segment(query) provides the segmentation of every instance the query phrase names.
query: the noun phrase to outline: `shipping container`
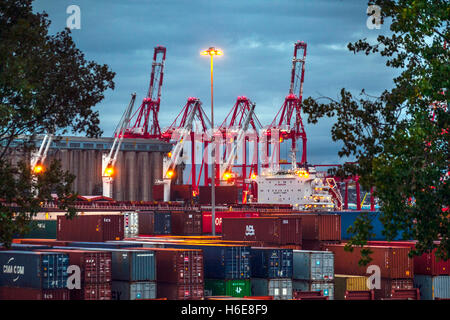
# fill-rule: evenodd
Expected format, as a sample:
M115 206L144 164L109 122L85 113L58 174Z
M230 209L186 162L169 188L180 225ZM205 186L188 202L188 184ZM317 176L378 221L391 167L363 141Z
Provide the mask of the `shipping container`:
M375 300L375 295L374 290L367 290L365 291L346 291L345 294L345 300Z
M0 300L70 300L70 293L68 289L37 289L29 288L7 287L0 287Z
M260 278L292 278L293 272L293 249L265 248L259 248L253 247L250 249L251 257L251 277Z
M19 235L16 237L25 238L35 238L52 239L56 239L56 229L57 231L56 224L56 220L34 220L30 222L29 226L31 229L31 231L23 235Z
M419 289L415 288L412 289L393 289L391 294L391 298L394 299L413 300L420 300L420 293Z
M90 284L110 282L112 279L112 256L111 252L104 251L100 251L60 249L49 249L44 252L60 252L68 255L69 259L69 265L75 265L80 267L82 285L86 284Z
M9 250L20 251L29 251L43 249L48 249L52 247L48 245L34 244L25 244L11 243L10 248ZM0 250L7 250L4 246L3 248L3 243L0 243Z
M312 281L312 280L319 281L332 281L334 277L334 255L332 252L322 251L294 250L293 253L293 279L305 280Z
M106 283L85 284L81 289L74 289L70 290L71 300L111 300L112 295L111 288L111 281Z
M421 300L450 299L450 276L443 275L443 276L416 275L414 278L414 286L420 290L420 294Z
M301 218L297 217L285 217L281 218L273 217L260 217L258 218L224 218L222 224L223 231L222 236L224 240L253 241L263 241L268 244L277 245L284 245L289 244L302 245L302 233Z
M220 204L227 205L236 204L238 201L238 188L234 185L229 186L215 186L215 205L222 205ZM212 201L211 194L211 186L199 186L199 204L207 205L211 205Z
M81 250L98 251L105 251L111 253L111 277L113 281L156 281L156 265L154 252L150 250L128 249L110 249L102 248L80 247L55 247L55 249Z
M336 274L334 280L335 285L335 289L334 296L335 300L345 300L346 291L368 291L369 289L367 283L368 277L362 276L344 275Z
M355 221L362 212L363 211L336 211L335 213L341 215L341 234L342 240L351 240L352 234L348 232L349 227L353 225ZM376 211L370 212L365 210L364 214L365 213L370 220L373 228L371 231L374 235L370 240L386 240L386 236L383 233L384 227L380 220L381 213ZM392 240L402 240L402 236L400 235ZM403 239L406 240L411 240L409 239Z
M386 298L391 298L392 290L410 290L414 288L414 283L412 278L400 279L380 278L380 290L379 288L372 286L377 282L373 281L370 289L374 289L375 293L375 299L378 300Z
M411 249L406 247L392 247L370 246L364 247L370 249L373 253L369 256L373 259L368 266L359 266L358 262L361 258L361 247L353 247L353 252L345 251L344 248L344 244L328 244L323 247L334 253L335 267L335 273L340 274L362 275L363 276L370 275L374 272L367 269L371 266L374 265L380 268L380 277L385 278L396 279L413 278L414 272L414 267L413 260L408 255Z
M293 299L296 300L329 300L329 298L328 296L324 296L322 291L303 291L293 290Z
M271 279L255 278L251 278L251 287L252 295L263 296L267 296L265 295L271 296L276 300L292 300L293 296L293 284L292 279Z
M154 249L156 257L157 275L157 282L174 283L203 284L204 280L204 269L203 254L202 250L194 249L182 249L169 248L165 249Z
M242 297L251 295L251 286L250 279L232 280L205 279L205 284L204 288L206 296L223 296Z
M0 275L0 286L17 287L23 287L39 289L61 289L66 287L67 279L68 278L67 269L69 265L69 258L66 254L23 251L0 251L0 264L1 268Z
M190 184L181 184L183 185L172 184L170 190L170 200L173 201L187 201L189 204L193 197L193 186Z
M293 279L292 282L292 286L293 290L304 291L308 292L309 291L321 291L323 292L323 296L327 296L330 300L334 300L334 282L326 281L319 281L299 280Z
M222 226L223 218L237 218L244 217L248 218L259 217L261 213L254 211L215 211L215 228L216 234L222 234ZM211 224L212 222L212 213L209 211L203 211L202 214L202 231L207 234L212 232Z
M176 248L199 249L203 251L204 271L204 278L215 279L246 279L250 278L251 271L250 254L250 247L246 246L240 246L213 244L197 244L193 243L176 244L172 243L166 244L166 247L171 248Z
M171 211L171 229L173 235L202 235L202 213L199 211L188 210L190 211Z
M171 234L171 213L163 211L139 211L138 220L139 218L139 235L146 235Z
M450 275L450 259L446 261L439 259L435 256L437 249L436 247L432 252L423 254L419 256L414 256L414 273L420 275ZM394 246L409 247L414 249L416 241L396 241L392 242L384 241L368 241L368 245L387 246Z
M88 215L86 216L77 216L70 220L64 216L58 216L57 225L57 240L78 241L82 241L101 242L109 240L122 240L124 236L123 216L119 215Z
M24 244L41 245L53 247L54 246L65 246L69 243L71 242L67 241L60 241L53 239L15 239L15 241L19 241L16 243Z
M130 300L151 299L155 299L157 291L157 285L156 281L141 281L137 282L117 281L112 281L112 300Z
M169 300L202 300L204 297L204 284L178 284L158 282L157 285L157 298L166 298Z
M69 241L66 245L70 247L100 248L107 249L124 249L132 247L140 247L141 245L137 243L136 244L120 242L75 242Z
M334 241L341 241L341 214L311 213L300 213L294 212L289 214L272 212L270 213L262 213L261 216L276 216L280 217L293 216L298 216L302 218L302 236L303 240Z

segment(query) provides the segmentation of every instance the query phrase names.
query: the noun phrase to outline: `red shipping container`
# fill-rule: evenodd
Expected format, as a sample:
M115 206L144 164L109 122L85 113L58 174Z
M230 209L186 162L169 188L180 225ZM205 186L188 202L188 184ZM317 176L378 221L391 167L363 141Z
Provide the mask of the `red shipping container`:
M450 275L450 259L446 261L438 260L435 254L437 249L435 249L430 253L424 253L423 255L414 257L414 270L415 274L424 275L430 275L434 276L445 275ZM385 241L368 241L368 245L387 246L391 246L404 247L415 248L415 241L395 241L391 242Z
M88 215L84 216L77 216L70 220L63 216L57 216L57 240L96 242L102 242L110 240L122 240L124 236L124 217L121 215Z
M54 249L50 249L48 250L40 250L38 251L53 252L59 252L67 254L69 257L69 264L79 266L81 271L81 279L82 285L89 284L102 283L111 282L111 272L112 256L111 252L103 251L74 250Z
M154 201L164 201L164 185L160 184L155 184L153 185L152 194L153 198L151 199Z
M302 232L301 217L259 217L257 218L223 218L223 229L222 238L225 240L252 241L263 241L268 244L279 245L285 245L289 244L302 245Z
M391 293L391 297L397 299L401 298L407 300L420 300L420 292L418 288L413 288L409 289L393 289Z
M171 230L173 235L202 235L202 213L199 211L171 211Z
M111 283L91 284L87 284L83 286L80 290L74 289L70 290L71 296L71 300L111 300Z
M346 291L345 296L345 300L375 300L375 295L374 290L369 290L371 291Z
M68 241L60 241L52 239L15 239L16 241L16 243L25 244L41 245L58 246L68 246L66 245L70 242Z
M170 200L173 201L191 201L193 197L193 192L192 185L187 185L183 184L183 185L172 184L170 190Z
M375 295L375 299L377 300L385 298L390 298L393 290L406 290L413 289L414 286L413 279L409 278L410 279L396 279L382 278L380 282L381 288L379 289L374 289Z
M204 284L186 284L188 285L181 284L177 284L158 282L157 285L157 298L166 298L169 300L202 300L204 297Z
M215 186L215 201L216 205L224 204L227 205L236 204L238 201L238 191L237 187L233 185L234 186ZM199 204L207 205L211 205L212 201L211 196L211 186L199 186Z
M24 288L0 287L0 300L70 300L70 294L69 289L56 289L50 290L42 289Z
M325 244L324 249L334 252L335 268L335 274L343 274L367 276L367 267L374 264L380 268L381 278L399 279L408 278L413 278L414 272L414 264L412 259L408 255L411 249L404 247L392 247L370 246L365 246L373 252L370 256L373 260L366 266L359 266L358 263L361 258L361 247L354 247L352 253L344 250L345 244ZM373 271L368 274L372 274Z
M337 214L325 214L303 213L299 213L295 212L293 213L287 214L283 212L273 212L271 213L261 213L261 216L276 216L280 217L291 216L300 216L302 219L302 234L303 240L307 240L311 241L315 240L322 241L341 241L341 215Z
M249 217L247 218L256 217L260 217L260 212L244 211L215 211L215 222L216 234L222 234L222 224L223 218L230 218ZM210 211L202 212L202 220L203 218L202 225L203 233L212 233L211 222L211 218L212 214Z

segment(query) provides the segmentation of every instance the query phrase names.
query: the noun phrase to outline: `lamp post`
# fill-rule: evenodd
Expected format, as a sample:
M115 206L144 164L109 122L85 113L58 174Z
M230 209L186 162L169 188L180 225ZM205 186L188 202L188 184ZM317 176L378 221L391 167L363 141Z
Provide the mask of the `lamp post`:
M211 62L211 115L212 137L212 143L213 147L212 156L213 160L212 167L212 177L211 181L212 186L211 191L211 202L212 206L211 215L212 213L211 221L212 235L215 236L215 168L216 164L215 159L215 155L214 132L214 121L213 98L213 60L214 56L219 56L223 54L222 51L217 49L211 46L209 49L201 52L201 55L209 55Z

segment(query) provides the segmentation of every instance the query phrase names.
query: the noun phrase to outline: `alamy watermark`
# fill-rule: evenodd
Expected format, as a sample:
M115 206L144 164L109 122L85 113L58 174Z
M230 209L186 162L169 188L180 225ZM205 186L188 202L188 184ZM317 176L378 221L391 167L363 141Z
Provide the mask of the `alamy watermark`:
M366 22L367 28L372 29L370 30L377 29L381 29L382 20L381 19L381 10L380 6L376 5L371 5L367 7L367 13L369 16Z
M70 30L77 29L81 29L81 10L79 6L75 5L71 5L67 7L66 12L66 13L70 15L66 20L66 24L67 28L72 29Z

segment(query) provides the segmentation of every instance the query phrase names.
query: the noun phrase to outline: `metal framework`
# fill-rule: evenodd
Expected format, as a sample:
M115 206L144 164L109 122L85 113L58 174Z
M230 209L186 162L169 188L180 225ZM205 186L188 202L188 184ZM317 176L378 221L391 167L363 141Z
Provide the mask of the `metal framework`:
M242 197L243 203L246 203L247 195L256 188L248 188L251 184L251 177L258 174L258 147L259 137L258 133L262 129L262 125L254 112L254 103L244 96L239 96L236 102L227 116L220 126L219 129L223 139L227 142L227 147L224 152L223 157L225 163L222 169L217 171L216 180L222 180L226 169L232 172L234 168L241 168L241 175L234 172L226 179L228 184L232 183L243 189ZM249 137L245 135L250 126L255 135L256 145L256 150L253 150L253 157L249 165L247 151ZM234 160L237 156L237 148L242 147L242 164L234 164ZM233 160L231 164L229 162Z
M136 118L133 127L128 127L125 131L125 138L136 138L157 139L161 139L161 131L158 119L158 115L160 108L161 88L162 88L164 73L164 66L166 55L166 48L162 46L157 46L154 50L152 69L150 79L150 83L148 92L141 105L137 110L135 114L133 114L132 119Z
M180 163L185 143L187 141L191 141L191 172L189 178L193 187L194 196L198 194L198 187L203 167L205 167L205 184L208 184L208 168L202 157L202 165L197 179L196 172L196 164L195 151L196 141L200 136L205 148L210 140L208 136L208 131L211 127L211 123L202 107L200 99L193 97L189 97L186 104L170 126L163 130L161 135L161 139L169 142L175 140L173 148L166 159L166 163L164 166L163 179L166 179L165 184L166 186L169 182L167 179L171 180L176 165ZM201 135L193 130L194 121L199 124Z
M292 65L289 94L286 97L284 102L274 119L266 131L267 138L267 152L269 149L269 143L272 131L275 129L279 130L280 142L287 139L291 139L291 152L295 154L296 150L297 140L302 138L302 155L300 164L306 164L307 160L307 138L301 115L301 110L306 56L307 44L302 41L297 41L294 45L294 53L292 61Z

